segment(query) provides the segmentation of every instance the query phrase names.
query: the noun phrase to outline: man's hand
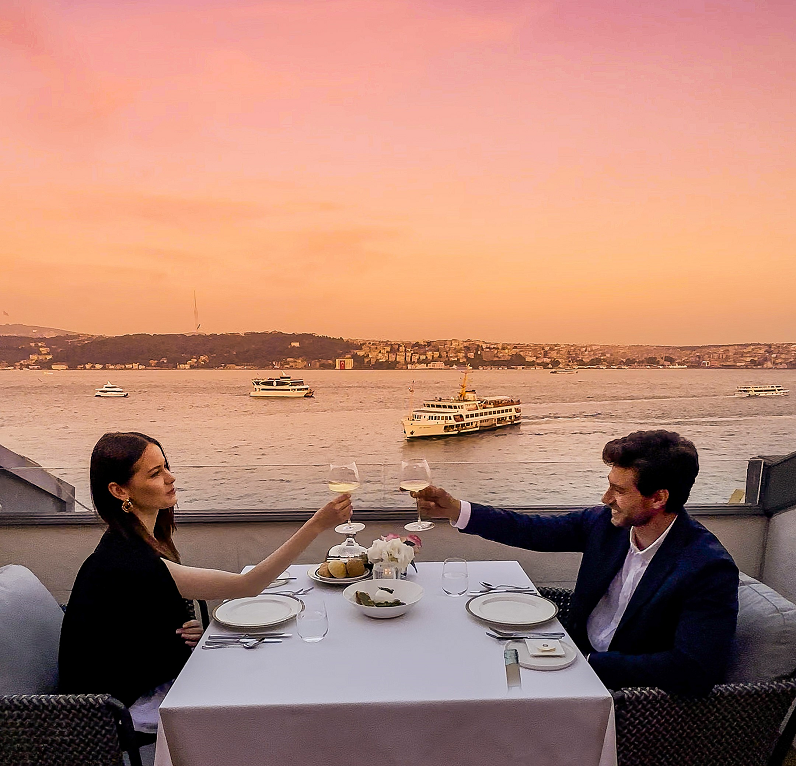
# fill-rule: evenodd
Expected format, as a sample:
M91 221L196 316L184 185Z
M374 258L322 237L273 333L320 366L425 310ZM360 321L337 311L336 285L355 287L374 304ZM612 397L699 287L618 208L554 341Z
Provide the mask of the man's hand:
M418 508L422 514L435 518L444 517L454 522L458 519L461 509L461 505L460 501L451 496L448 492L441 488L433 486L429 486L420 491L411 493L413 497L418 498Z
M197 620L189 620L183 624L183 626L176 631L184 640L187 645L191 648L196 647L203 633L203 630L199 621Z

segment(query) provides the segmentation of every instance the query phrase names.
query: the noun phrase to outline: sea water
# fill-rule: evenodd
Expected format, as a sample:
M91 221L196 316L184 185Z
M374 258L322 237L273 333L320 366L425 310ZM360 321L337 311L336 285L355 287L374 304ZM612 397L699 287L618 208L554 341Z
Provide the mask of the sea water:
M607 469L599 458L605 442L639 429L662 428L678 432L694 441L700 452L701 471L691 501L725 503L735 489L744 488L747 459L757 455L782 455L796 450L796 370L582 370L576 375L555 375L539 370L471 371L467 384L483 396L506 395L522 399L522 424L464 436L406 441L400 419L425 399L456 395L462 374L453 370L391 371L297 371L316 392L315 399L251 399L251 379L269 372L250 370L0 371L0 444L36 461L76 487L78 504L89 506L88 465L92 447L105 431L140 430L161 441L177 479L180 508L194 510L315 508L329 500L328 463L358 462L362 485L354 499L359 508L411 508L412 500L397 487L401 459L425 457L432 468L432 482L465 499L511 506L597 504L605 489ZM794 392L788 397L734 398L735 386L779 383ZM94 398L94 391L109 380L129 392L128 398Z

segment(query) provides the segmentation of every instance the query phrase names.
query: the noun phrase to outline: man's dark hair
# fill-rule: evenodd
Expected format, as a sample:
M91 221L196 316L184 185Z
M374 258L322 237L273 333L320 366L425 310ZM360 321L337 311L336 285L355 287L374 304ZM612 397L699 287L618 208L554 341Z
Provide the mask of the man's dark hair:
M608 442L603 449L602 458L607 465L635 469L637 476L636 486L641 494L648 497L660 489L669 490L669 496L666 506L668 512L678 511L685 503L699 471L697 450L693 443L676 433L663 430L636 431L624 437Z

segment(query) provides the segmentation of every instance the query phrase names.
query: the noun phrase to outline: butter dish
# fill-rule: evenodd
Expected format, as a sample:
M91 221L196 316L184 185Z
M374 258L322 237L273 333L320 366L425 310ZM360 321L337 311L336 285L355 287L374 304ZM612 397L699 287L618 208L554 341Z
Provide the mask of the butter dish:
M560 640L552 639L526 639L525 642L528 652L531 657L564 657L566 653Z

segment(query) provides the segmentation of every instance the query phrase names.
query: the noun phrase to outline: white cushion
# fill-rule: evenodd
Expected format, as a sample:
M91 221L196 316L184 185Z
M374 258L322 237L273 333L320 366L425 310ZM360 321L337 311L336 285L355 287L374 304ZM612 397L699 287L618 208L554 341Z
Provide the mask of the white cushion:
M54 692L57 685L58 649L63 612L51 594L27 568L16 565L8 565L0 568L0 694L44 694Z
M741 573L739 584L739 611L734 650L726 682L755 682L771 680L788 676L796 672L796 606L771 588L749 576Z

